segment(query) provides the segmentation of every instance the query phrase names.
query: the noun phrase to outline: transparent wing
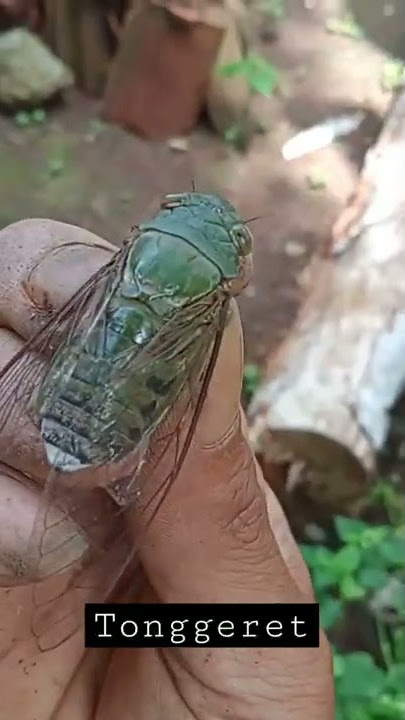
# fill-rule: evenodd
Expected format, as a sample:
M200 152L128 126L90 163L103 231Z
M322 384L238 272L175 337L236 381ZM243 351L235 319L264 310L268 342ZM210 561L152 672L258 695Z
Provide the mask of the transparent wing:
M168 398L167 406L177 408L170 418L159 417L159 426L152 427L132 457L124 458L123 462L88 471L63 474L47 467L33 409L33 401L47 369L47 360L74 336L84 339L89 327L103 311L113 290L126 255L125 247L26 345L0 373L0 449L3 459L16 467L16 439L28 431L35 433L39 458L33 479L45 482L26 556L16 562L22 582L33 582L31 631L36 635L39 647L45 649L59 644L76 630L82 619L84 600L94 597L101 601L114 592L134 559L142 534L163 500L177 474L186 455L216 357L226 315L222 301L210 299L185 308L172 319L140 354L123 353L112 379L116 387L123 383L127 373L146 366L155 359L170 359L183 367L183 380L174 397ZM139 542L132 535L129 540L122 516L124 508L135 501L140 505ZM159 466L164 468L157 481L155 471Z
M107 492L85 486L84 480L76 472L69 479L69 484L65 485L61 476L56 483L54 476L47 484L45 501L39 514L30 544L33 553L32 562L37 580L33 592L33 610L31 630L36 637L41 650L57 646L78 629L83 619L83 601L102 601L116 597L119 591L126 590L133 599L142 576L138 558L138 552L147 529L164 501L184 462L203 403L215 363L226 318L227 306L218 303L212 321L199 342L194 340L193 353L188 356L189 373L184 376L184 383L174 408L145 443L140 463L139 454L128 460L122 470L118 467L100 468ZM131 509L131 530L126 523L126 512ZM133 525L134 505L136 512L136 533ZM59 577L55 586L55 572Z
M9 440L28 422L36 423L33 401L47 369L47 363L56 351L69 344L72 336L81 327L84 334L89 323L102 312L119 277L119 271L127 252L126 247L116 253L111 260L92 276L89 280L62 309L55 313L39 332L34 335L0 372L0 449L3 459L7 446L12 454L14 450L12 443L5 446L5 439Z

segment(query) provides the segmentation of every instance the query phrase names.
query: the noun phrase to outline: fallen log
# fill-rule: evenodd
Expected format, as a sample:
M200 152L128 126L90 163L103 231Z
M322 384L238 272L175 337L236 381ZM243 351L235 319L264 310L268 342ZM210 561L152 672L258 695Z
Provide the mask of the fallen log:
M367 154L358 185L332 230L332 240L328 256L316 258L311 272L312 286L287 339L269 360L265 378L255 395L248 410L251 441L264 468L277 462L289 464L287 491L298 484L312 500L348 512L367 496L369 484L376 472L378 455L385 443L390 425L390 411L405 388L405 88L392 105L377 143Z

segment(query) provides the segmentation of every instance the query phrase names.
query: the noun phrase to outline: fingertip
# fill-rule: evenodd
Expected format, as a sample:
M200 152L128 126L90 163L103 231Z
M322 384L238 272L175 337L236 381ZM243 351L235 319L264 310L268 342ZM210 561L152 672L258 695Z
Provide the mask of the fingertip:
M87 230L55 220L45 219L25 219L12 224L0 231L0 251L3 261L0 265L0 323L26 337L32 334L33 314L60 308L97 269L107 262L115 248L111 244Z

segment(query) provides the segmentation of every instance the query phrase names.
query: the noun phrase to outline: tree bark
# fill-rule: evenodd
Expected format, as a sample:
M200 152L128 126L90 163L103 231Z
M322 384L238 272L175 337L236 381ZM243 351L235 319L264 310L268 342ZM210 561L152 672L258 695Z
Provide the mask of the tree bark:
M59 57L75 72L76 82L83 92L93 96L100 96L104 89L111 53L108 40L108 24L106 10L97 0L81 0L79 4L76 0L45 0L45 26L44 33L45 39L58 57Z
M266 377L249 407L250 436L257 453L266 464L276 461L290 462L290 485L303 484L307 486L308 495L342 510L366 495L369 482L376 472L377 457L386 440L390 424L390 411L405 388L405 88L391 108L377 143L367 154L359 183L333 229L329 257L316 260L313 271L313 285L287 340L269 360Z

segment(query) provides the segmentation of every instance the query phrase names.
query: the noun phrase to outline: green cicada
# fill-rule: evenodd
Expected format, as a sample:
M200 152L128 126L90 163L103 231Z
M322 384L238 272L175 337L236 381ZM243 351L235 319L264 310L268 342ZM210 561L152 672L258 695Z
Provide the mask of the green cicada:
M7 424L16 407L16 394L40 431L51 470L33 535L30 559L21 578L39 584L55 569L69 571L68 591L80 585L79 577L88 556L109 552L117 569L119 560L114 552L121 529L104 529L105 521L93 501L91 523L81 515L81 505L90 499L85 470L100 471L112 505L121 509L140 498L143 507L153 508L153 515L175 478L186 455L212 373L229 312L230 297L238 295L250 279L252 240L249 230L228 202L216 196L193 192L166 196L157 215L140 226L106 266L96 273L0 373L0 434L6 431ZM167 451L170 455L170 471L158 487L145 491L146 475ZM56 523L60 532L61 520L73 521L80 531L58 542L49 538L55 528L48 516L57 507L61 515ZM43 352L50 354L50 366L35 361ZM173 408L180 408L172 422L165 423Z

